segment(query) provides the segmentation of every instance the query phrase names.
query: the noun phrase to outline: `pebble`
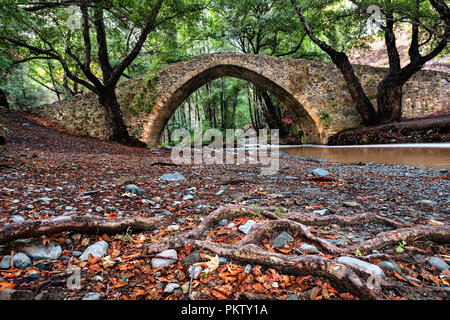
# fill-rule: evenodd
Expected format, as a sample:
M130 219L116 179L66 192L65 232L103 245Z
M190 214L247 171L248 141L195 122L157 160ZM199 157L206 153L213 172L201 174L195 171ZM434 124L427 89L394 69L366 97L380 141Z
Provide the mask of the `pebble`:
M233 228L235 225L236 224L232 222L228 224L227 227L229 229Z
M82 300L99 300L101 296L101 294L96 292L91 292L87 293L87 294L83 296Z
M23 246L23 251L30 257L34 260L44 259L57 260L62 253L62 249L58 242L52 241L47 245L45 245L40 241L34 241L29 245Z
M2 259L0 263L0 268L3 269L9 269L10 267L10 262L11 256L9 255L5 255Z
M180 285L177 283L171 283L167 284L164 290L164 293L171 294L172 294L175 289L180 288Z
M307 253L314 254L319 252L319 250L315 246L308 244L304 243L297 249L303 253Z
M312 170L311 173L312 174L316 176L328 176L330 173L326 170L319 168Z
M13 215L11 219L13 223L17 223L19 224L24 222L26 220L22 217L17 215Z
M188 272L189 277L195 280L196 279L197 279L200 274L203 270L204 269L200 266L196 266L192 265L193 266L189 267Z
M323 216L327 214L328 214L328 209L324 209L320 210L315 210L312 212L321 216Z
M273 247L282 247L286 244L293 241L295 239L287 232L281 232L273 241Z
M202 258L200 257L200 253L199 249L188 254L182 261L182 265L186 268L187 268L195 263L201 262L202 260Z
M381 277L385 277L385 274L381 268L376 265L351 257L349 257L343 256L336 259L337 263L341 263L357 269L361 271L370 275L377 275Z
M346 201L342 204L344 204L344 206L349 207L356 207L360 205L357 202L353 201Z
M291 294L287 296L286 299L287 300L298 300L298 299L297 295L293 294Z
M450 266L444 261L438 257L431 257L427 260L427 264L432 267L434 266L439 271L441 271L450 270Z
M218 224L221 226L224 226L228 224L228 220L224 219L220 220Z
M32 261L31 260L26 254L22 253L15 253L13 259L14 265L16 268L23 269L31 265Z
M160 257L171 258L169 259L152 258L152 268L167 267L174 263L178 260L177 252L176 251L172 249L168 249L163 251L156 255Z
M173 172L175 173L165 174L159 178L159 180L164 181L176 181L185 180L185 177L181 174L177 172Z
M84 260L88 260L88 258L89 254L90 254L95 257L100 258L105 256L108 248L108 243L105 241L98 241L87 248L80 257L79 259L83 261Z
M181 199L184 200L185 200L185 201L194 199L194 197L193 196L189 194L190 195L186 195Z
M124 189L125 192L129 192L136 195L143 195L145 192L145 190L141 188L134 184L129 184L125 186Z
M249 264L248 263L245 267L243 272L246 273L250 274L252 270L252 266Z
M380 268L393 272L392 271L396 270L395 271L400 274L401 273L401 269L394 261L390 260L388 261L383 261L377 264Z
M437 202L435 201L430 200L426 199L423 199L416 201L416 204L423 204L432 206L437 204Z
M244 224L242 225L237 229L241 232L245 234L249 234L248 233L252 227L252 226L256 224L257 223L253 220L249 220Z

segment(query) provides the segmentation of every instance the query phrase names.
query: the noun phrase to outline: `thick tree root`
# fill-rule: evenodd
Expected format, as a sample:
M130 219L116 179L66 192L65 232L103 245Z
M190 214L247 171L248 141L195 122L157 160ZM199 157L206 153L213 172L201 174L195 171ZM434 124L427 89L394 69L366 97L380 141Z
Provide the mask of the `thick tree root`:
M376 250L392 244L395 244L401 241L410 242L419 239L425 239L433 241L437 243L450 243L450 226L446 225L442 226L433 226L423 225L416 227L399 229L380 233L372 239L350 246L347 251L352 252L358 250L361 252L369 252L372 250Z
M244 246L228 245L180 237L161 242L147 245L147 254L154 254L164 250L171 249L180 250L186 246L190 246L194 248L205 250L226 258L233 259L247 263L263 265L290 274L323 276L335 282L340 287L363 299L378 299L383 298L382 293L376 290L371 290L367 285L356 273L346 266L329 259L319 256L312 255L292 256L287 256L280 254L266 251L253 244L249 244Z
M134 231L151 230L160 226L165 222L162 218L127 217L121 218L109 219L97 216L86 215L84 216L64 216L48 219L32 221L25 221L20 224L14 224L0 228L0 244L4 244L19 239L30 238L70 231L84 233L119 233L125 231L130 228Z
M247 235L235 245L240 246L251 244L257 244L272 230L284 230L289 231L296 235L299 235L308 240L318 245L324 249L328 252L334 254L343 254L345 251L332 244L320 238L315 236L309 231L308 227L304 225L297 222L286 219L277 219L279 220L266 221L259 223L253 227Z
M258 246L262 239L267 236L274 230L286 230L319 246L326 252L335 256L351 254L357 250L361 252L367 252L403 241L411 242L417 239L423 239L441 243L450 243L450 226L421 226L410 228L402 228L386 232L380 233L372 239L344 248L340 248L322 239L311 233L307 225L317 226L335 223L341 225L357 225L374 221L396 228L401 227L399 223L381 216L369 213L352 217L346 217L334 215L323 217L307 213L293 213L284 218L265 210L236 205L222 207L214 211L196 228L164 241L148 244L144 248L143 258L151 257L164 250L170 249L181 250L187 246L207 251L229 259L254 264L263 265L290 274L323 276L331 280L338 286L363 299L382 299L386 297L380 290L372 288L364 279L365 275L361 275L350 267L319 255L285 255L268 251ZM26 221L19 225L14 224L0 229L0 244L23 238L29 238L69 231L76 232L117 233L125 231L130 228L134 231L151 230L171 221L166 218L153 218L131 217L110 219L94 216L79 216L75 217L59 217L50 219L33 221ZM234 245L222 244L207 241L199 240L205 231L214 227L221 219L233 219L242 216L257 217L264 220L254 225L246 236ZM382 287L390 285L383 280ZM373 257L369 255L364 258Z
M395 228L399 228L404 226L404 224L399 223L391 219L378 215L374 213L365 213L360 215L354 216L345 216L335 215L321 216L313 213L299 212L295 212L290 214L287 218L289 219L303 224L315 226L323 226L333 224L337 224L341 226L350 226L359 225L371 222L375 222Z

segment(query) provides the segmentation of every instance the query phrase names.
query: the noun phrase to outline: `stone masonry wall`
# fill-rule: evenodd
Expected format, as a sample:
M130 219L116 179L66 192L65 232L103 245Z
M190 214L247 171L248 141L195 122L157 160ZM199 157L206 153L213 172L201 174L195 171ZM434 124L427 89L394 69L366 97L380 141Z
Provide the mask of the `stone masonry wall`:
M326 143L328 137L341 130L360 124L361 120L353 105L344 80L339 70L331 63L270 57L235 53L219 53L199 56L187 61L169 65L159 70L122 83L117 87L117 93L124 119L130 134L151 145L156 145L169 118L183 100L205 83L223 76L238 77L261 85L282 100L293 112L305 132L304 143ZM97 97L92 92L59 102L31 109L31 112L41 116L67 129L97 137L104 138L109 135L109 129L105 124L104 110L99 106ZM420 71L404 85L403 108L403 116L407 118L424 116L450 108L450 76L446 73L427 71ZM376 107L376 88L387 69L364 66L354 66L355 70L372 102ZM324 114L329 113L330 121L324 121Z

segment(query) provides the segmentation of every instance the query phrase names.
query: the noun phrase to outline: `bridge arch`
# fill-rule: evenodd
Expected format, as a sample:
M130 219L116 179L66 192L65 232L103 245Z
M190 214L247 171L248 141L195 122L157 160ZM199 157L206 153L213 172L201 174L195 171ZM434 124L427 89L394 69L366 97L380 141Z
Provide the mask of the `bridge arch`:
M319 143L321 139L316 123L308 112L289 90L285 87L286 81L278 81L284 77L282 68L278 69L278 73L274 70L268 70L264 59L258 59L259 56L239 54L213 54L196 57L188 61L169 66L163 69L160 74L160 79L157 88L158 96L153 111L144 124L144 131L143 140L149 145L157 145L164 130L171 116L187 97L205 84L216 79L227 76L242 79L254 83L268 91L282 101L294 114L304 133L308 142ZM158 91L158 86L162 87Z

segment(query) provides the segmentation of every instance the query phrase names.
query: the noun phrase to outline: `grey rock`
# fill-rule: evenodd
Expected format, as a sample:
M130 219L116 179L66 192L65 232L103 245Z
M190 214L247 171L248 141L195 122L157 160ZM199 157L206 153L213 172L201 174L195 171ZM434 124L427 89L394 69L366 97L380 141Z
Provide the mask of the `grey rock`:
M294 239L289 233L284 231L285 232L280 233L273 241L273 247L281 247L288 243L293 241Z
M98 241L87 248L80 257L79 259L83 261L83 260L87 260L89 255L90 254L95 257L100 258L104 257L106 255L108 247L108 243L105 241Z
M304 243L297 249L303 253L307 253L314 254L319 252L319 250L315 246L308 244Z
M323 216L327 214L328 214L328 209L323 209L319 210L315 210L312 212L321 216Z
M427 259L426 258L426 257L420 254L417 254L413 256L413 259L417 262L421 263L425 263Z
M285 300L298 300L298 299L297 295L293 294L289 294L291 295L287 296Z
M376 265L360 260L355 258L343 256L336 259L335 260L339 263L341 263L347 265L352 268L354 268L360 271L370 275L377 275L381 277L385 277L385 273L384 272L381 268Z
M185 268L187 268L195 263L201 262L202 260L202 258L200 256L200 251L198 250L192 252L183 259L182 264Z
M11 256L9 255L5 255L2 259L2 261L0 263L0 269L8 269L10 268L10 264Z
M164 293L171 294L172 294L175 289L180 288L180 285L177 283L171 283L167 284L164 290Z
M164 181L176 181L185 180L185 177L179 173L177 172L173 172L175 173L165 174L159 178L159 180Z
M129 184L125 186L124 189L125 192L129 192L136 195L143 195L145 192L145 190L141 188L134 184Z
M437 202L435 201L425 199L421 199L421 200L416 201L416 204L423 204L432 206L437 204Z
M88 292L87 294L83 296L82 300L99 300L101 296L101 294L96 292Z
M227 227L229 229L233 228L235 225L236 224L232 222L228 224Z
M219 265L225 265L229 262L228 261L227 259L223 257L219 257Z
M45 245L40 241L34 241L29 245L23 246L23 251L30 257L34 260L44 259L57 260L60 256L62 252L62 249L58 242L52 241L47 245Z
M252 270L252 266L249 264L248 263L245 267L243 272L246 273L250 274Z
M437 257L431 257L427 260L427 264L432 267L436 267L437 270L443 272L441 271L449 270L450 268L450 267L446 262L441 259Z
M393 272L392 271L396 270L395 271L400 274L401 273L401 269L395 262L390 260L391 261L383 261L377 264L380 268Z
M73 251L72 254L74 257L78 257L82 255L83 253L80 251Z
M189 194L190 195L186 195L181 199L186 200L191 200L195 198L193 196Z
M223 219L219 221L219 225L222 226L224 226L228 224L228 220L224 219Z
M312 170L311 173L312 174L316 176L328 176L330 173L326 170L319 168Z
M250 230L256 223L254 220L249 220L244 224L242 225L237 229L241 232L245 234L247 234Z
M342 204L344 204L344 206L349 207L356 207L360 205L357 202L353 201L346 201Z
M189 277L195 280L196 279L197 279L200 274L203 270L204 269L200 266L195 266L193 265L189 267L188 272Z
M17 215L13 215L11 219L13 223L17 223L19 224L24 222L26 220L22 217Z
M14 265L16 268L23 269L31 265L32 261L31 260L26 254L22 253L15 253L13 259Z
M163 257L165 258L153 258L152 261L152 268L167 267L174 263L178 260L177 252L176 251L172 249L168 249L161 252L156 256Z

